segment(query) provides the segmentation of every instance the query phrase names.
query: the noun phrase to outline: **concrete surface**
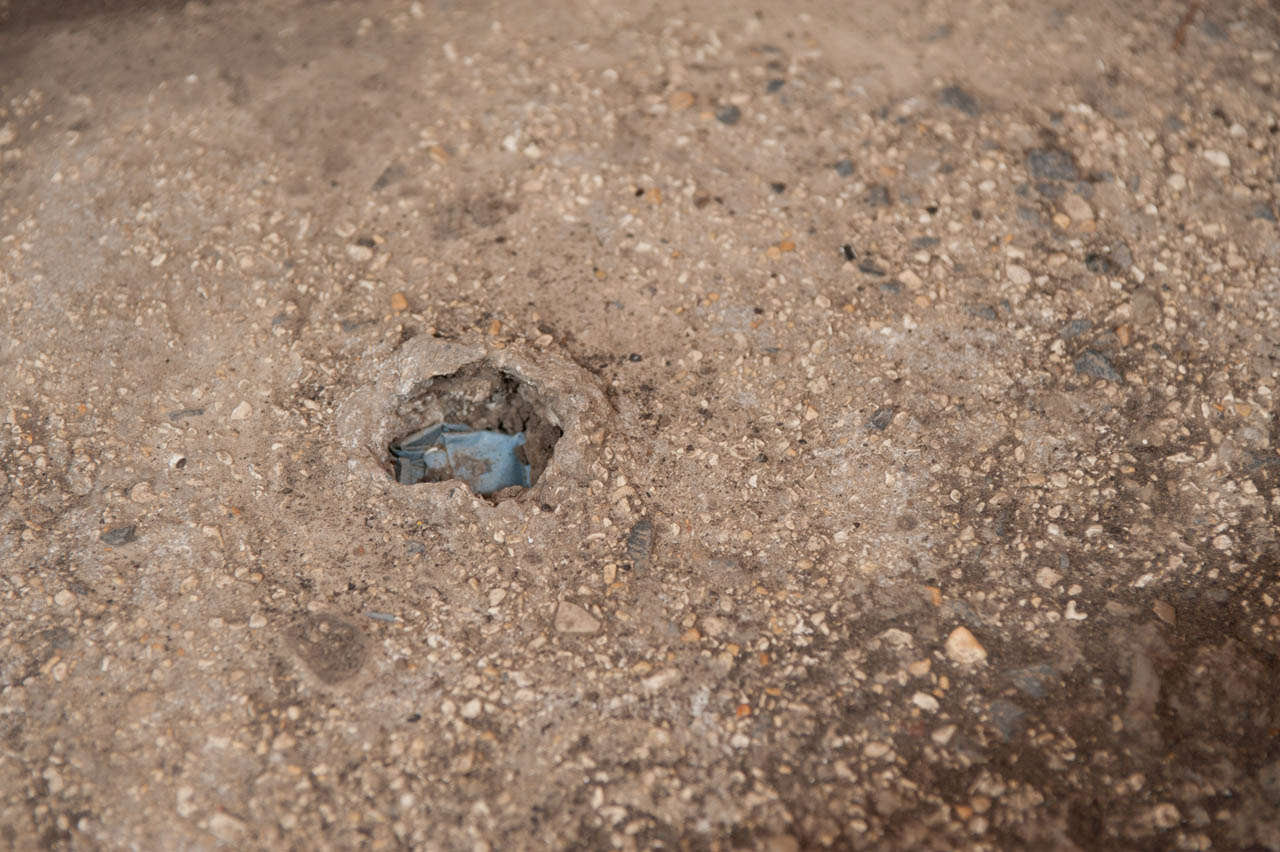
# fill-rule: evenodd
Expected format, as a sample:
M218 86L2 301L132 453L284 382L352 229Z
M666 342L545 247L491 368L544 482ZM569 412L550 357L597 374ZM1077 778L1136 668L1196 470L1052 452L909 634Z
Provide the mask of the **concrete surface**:
M17 849L1215 849L1280 850L1279 234L1280 10L1272 0L1229 0L1197 9L1180 2L561 2L0 2L0 844ZM432 378L468 364L505 371L564 433L532 490L489 502L455 483L396 486L383 446L431 404Z

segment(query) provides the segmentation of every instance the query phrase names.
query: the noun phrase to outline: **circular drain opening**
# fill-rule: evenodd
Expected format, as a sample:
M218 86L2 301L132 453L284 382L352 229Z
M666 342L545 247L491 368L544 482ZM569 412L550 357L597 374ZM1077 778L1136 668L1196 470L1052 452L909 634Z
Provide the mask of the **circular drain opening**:
M548 417L539 393L512 372L486 363L472 363L455 372L415 383L395 407L396 437L387 447L394 479L404 485L453 480L463 481L476 493L496 501L513 497L538 481L548 465L562 430Z

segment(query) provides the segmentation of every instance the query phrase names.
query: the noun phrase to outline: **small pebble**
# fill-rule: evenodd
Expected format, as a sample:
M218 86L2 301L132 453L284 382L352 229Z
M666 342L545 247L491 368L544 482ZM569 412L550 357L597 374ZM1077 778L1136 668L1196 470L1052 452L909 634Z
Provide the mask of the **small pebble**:
M916 692L911 699L913 705L929 713L934 713L938 711L940 707L939 701L933 696L924 692Z
M1043 567L1038 570L1035 575L1035 581L1041 588L1050 589L1054 587L1061 578L1061 574L1051 568Z
M892 422L896 414L897 409L893 407L882 407L873 413L869 420L867 425L871 428L877 431L884 431Z
M593 633L599 629L601 623L581 606L567 601L563 601L558 605L555 621L555 629L565 633L582 634Z
M1259 219L1272 222L1277 222L1277 213L1268 202L1256 202L1250 209L1248 215L1252 219Z
M669 106L674 111L682 111L691 107L694 103L695 98L691 92L685 91L677 91L672 94L669 99Z
M1225 152L1214 149L1208 149L1203 152L1204 159L1213 165L1220 168L1229 168L1231 164L1230 158Z
M1056 672L1051 666L1042 664L1023 667L1018 669L1011 670L1008 675L1015 687L1025 694L1033 698L1039 699L1044 697L1050 689L1059 683L1060 679Z
M1071 181L1079 180L1080 174L1074 156L1069 152L1059 148L1036 148L1027 153L1027 165L1032 177L1038 180Z
M1092 321L1082 318L1073 319L1073 320L1059 332L1059 336L1064 340L1069 340L1086 333L1092 329Z
M968 665L978 663L983 661L988 657L985 649L968 629L962 626L953 630L946 640L945 647L948 657L959 664Z
M739 122L741 115L741 110L735 105L725 105L716 110L715 116L717 120L726 125L732 126Z
M129 543L135 541L137 537L136 532L136 526L132 525L113 527L105 531L100 536L100 540L103 544L110 545L119 545Z
M230 419L234 421L242 421L248 419L253 413L253 407L246 401L241 401L230 414Z
M1026 712L1022 707L1010 701L1003 699L997 699L991 702L990 711L992 723L1006 741L1012 738L1021 729Z
M1107 357L1093 350L1087 350L1074 362L1074 368L1077 373L1113 382L1122 382L1122 377L1115 369Z
M888 754L892 747L887 743L876 741L865 744L864 753L867 757L874 759L878 759Z
M373 258L373 251L370 247L358 244L352 244L347 247L347 254L350 259L357 262L366 262Z
M1091 207L1085 199L1076 193L1069 193L1062 198L1061 207L1064 213L1077 223L1093 219L1094 213Z
M931 669L931 662L928 658L910 663L907 668L909 674L914 677L923 677L928 674Z
M839 176L846 177L851 176L854 172L854 165L850 159L842 159L837 161L833 164L833 168Z
M223 812L216 812L208 819L209 831L219 840L225 843L232 844L242 840L246 829L245 823Z
M407 298L403 292L397 292L391 295L391 306L393 310L398 313L407 310L409 306Z
M1014 264L1007 266L1006 273L1009 281L1013 284L1019 286L1027 286L1031 281L1031 275L1024 267Z
M69 607L75 602L76 598L73 592L64 589L54 596L54 601L56 605L64 608Z

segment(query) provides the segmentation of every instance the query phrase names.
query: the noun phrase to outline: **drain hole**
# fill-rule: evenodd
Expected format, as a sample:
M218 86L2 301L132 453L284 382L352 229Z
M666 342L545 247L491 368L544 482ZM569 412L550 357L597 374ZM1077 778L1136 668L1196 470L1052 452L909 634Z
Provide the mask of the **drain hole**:
M511 373L478 363L446 376L439 376L416 384L394 412L404 431L388 447L395 480L404 485L452 480L464 481L475 493L499 500L511 497L537 482L550 460L561 431L549 415L535 389Z

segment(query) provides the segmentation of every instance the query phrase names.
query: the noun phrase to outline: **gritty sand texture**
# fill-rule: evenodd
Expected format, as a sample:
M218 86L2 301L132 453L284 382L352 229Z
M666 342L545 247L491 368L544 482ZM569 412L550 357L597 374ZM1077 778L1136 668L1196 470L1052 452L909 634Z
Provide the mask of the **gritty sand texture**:
M0 0L0 849L1280 850L1280 7L1272 0L1112 2L621 2ZM508 376L557 441L530 490L479 498L457 481L401 486L391 480L387 443L423 426L433 387L462 388L479 374Z

